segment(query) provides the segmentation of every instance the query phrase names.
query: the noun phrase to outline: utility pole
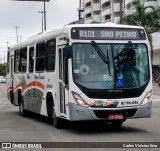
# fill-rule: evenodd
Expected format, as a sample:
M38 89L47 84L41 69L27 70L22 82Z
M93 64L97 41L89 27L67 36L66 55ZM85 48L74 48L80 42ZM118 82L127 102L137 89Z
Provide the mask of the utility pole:
M8 44L11 43L7 41L6 44L7 42L7 51L9 47L8 48Z
M82 5L83 1L84 0L79 0L79 5L78 12L79 20L83 18L83 13L82 15L83 11L83 5L82 7L83 3Z
M42 13L42 33L43 31L43 17L44 13L43 15L44 11L38 11L38 13Z
M45 4L45 0L44 1L44 31L46 31L46 9Z
M21 28L17 26L14 27L16 30L17 42L18 44L18 28Z
M23 36L24 35L20 35L19 37L20 39L20 43L21 41L21 40Z

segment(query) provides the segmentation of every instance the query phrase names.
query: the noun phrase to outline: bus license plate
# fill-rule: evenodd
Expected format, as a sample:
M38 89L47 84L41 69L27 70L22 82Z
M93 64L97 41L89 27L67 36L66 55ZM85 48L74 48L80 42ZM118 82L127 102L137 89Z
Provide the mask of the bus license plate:
M123 119L123 114L115 114L113 115L109 115L108 119L111 120L119 120Z

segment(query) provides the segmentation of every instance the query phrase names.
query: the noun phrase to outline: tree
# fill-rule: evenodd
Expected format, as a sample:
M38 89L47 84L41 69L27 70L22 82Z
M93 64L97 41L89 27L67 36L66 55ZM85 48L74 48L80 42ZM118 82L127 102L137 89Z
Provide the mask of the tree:
M150 45L151 49L151 59L153 62L153 48L152 37L151 33L155 32L159 30L160 30L160 7L146 6L139 0L135 0L134 2L133 0L133 7L135 8L135 12L131 14L127 15L123 17L121 22L124 24L135 25L144 27L144 28L146 31Z
M6 64L0 64L0 76L6 76Z

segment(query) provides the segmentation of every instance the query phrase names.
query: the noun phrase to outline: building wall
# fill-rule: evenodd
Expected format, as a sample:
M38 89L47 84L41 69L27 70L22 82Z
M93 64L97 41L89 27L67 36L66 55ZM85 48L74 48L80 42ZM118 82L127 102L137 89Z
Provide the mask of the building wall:
M126 15L129 14L133 13L135 11L133 6L132 3L134 0L125 0L125 13ZM144 6L152 6L157 7L155 6L160 6L160 1L158 0L141 0L144 4Z
M84 0L84 19L85 23L99 23L112 22L116 22L116 23L120 21L120 0Z
M160 32L157 32L152 34L153 46L154 53L153 54L153 64L156 65L160 65L160 39L159 41L160 37Z

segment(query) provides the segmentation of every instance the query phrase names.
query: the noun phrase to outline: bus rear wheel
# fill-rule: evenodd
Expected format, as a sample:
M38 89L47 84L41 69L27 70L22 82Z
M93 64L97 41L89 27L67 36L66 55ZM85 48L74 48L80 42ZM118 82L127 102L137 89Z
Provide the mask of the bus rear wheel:
M24 99L22 95L20 93L19 98L19 111L21 116L23 117L27 116L27 112L24 108Z

